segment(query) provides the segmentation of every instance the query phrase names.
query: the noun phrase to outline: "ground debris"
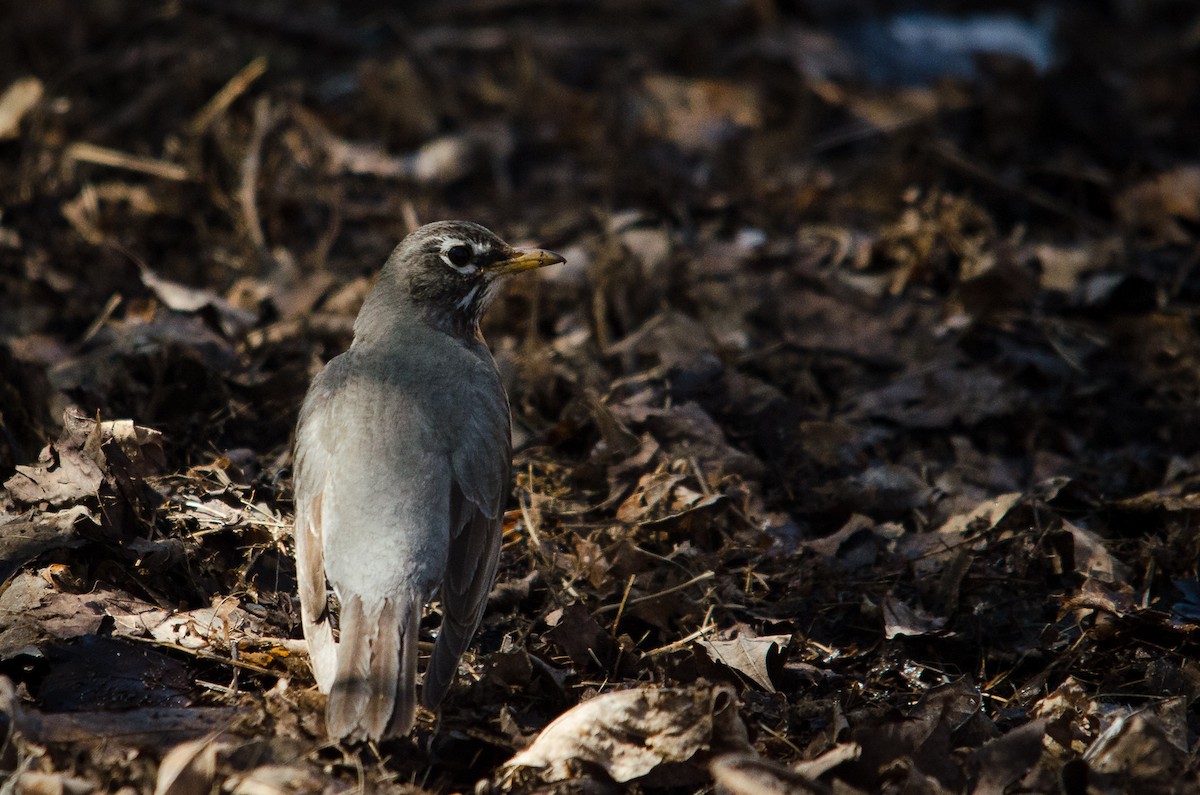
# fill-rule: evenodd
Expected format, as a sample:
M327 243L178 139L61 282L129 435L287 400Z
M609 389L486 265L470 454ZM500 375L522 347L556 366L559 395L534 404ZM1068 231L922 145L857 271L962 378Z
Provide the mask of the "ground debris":
M15 3L0 36L0 436L0 725L0 775L14 792L618 791L1183 793L1198 788L1200 420L1200 218L1198 12L1186 3L928 5L726 2L547 4L473 0L367 13L325 0L244 9L219 1L65 3ZM480 221L511 241L559 250L569 262L504 289L483 323L513 409L515 454L500 569L480 631L439 716L423 716L414 737L369 748L330 747L300 632L291 544L291 433L311 375L345 347L378 267L408 229L444 217ZM422 645L438 631L437 607L422 621Z

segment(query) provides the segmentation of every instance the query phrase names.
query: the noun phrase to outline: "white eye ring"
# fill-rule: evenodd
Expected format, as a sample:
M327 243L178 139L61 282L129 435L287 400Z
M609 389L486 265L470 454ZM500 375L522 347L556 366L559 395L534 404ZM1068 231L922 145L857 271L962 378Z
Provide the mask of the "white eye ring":
M441 254L441 259L447 266L464 275L476 272L478 268L472 261L476 253L473 247L464 241L452 239L444 241Z

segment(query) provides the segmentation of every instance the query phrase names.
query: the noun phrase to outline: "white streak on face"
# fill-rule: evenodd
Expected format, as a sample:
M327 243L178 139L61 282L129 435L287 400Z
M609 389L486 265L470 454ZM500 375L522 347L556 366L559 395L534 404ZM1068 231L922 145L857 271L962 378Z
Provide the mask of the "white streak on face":
M484 293L478 304L478 315L482 316L483 312L490 306L505 280L502 276L501 278L492 278L487 281Z
M471 290L460 299L457 304L457 308L461 311L467 311L471 306L480 288L481 284L476 284L471 289Z

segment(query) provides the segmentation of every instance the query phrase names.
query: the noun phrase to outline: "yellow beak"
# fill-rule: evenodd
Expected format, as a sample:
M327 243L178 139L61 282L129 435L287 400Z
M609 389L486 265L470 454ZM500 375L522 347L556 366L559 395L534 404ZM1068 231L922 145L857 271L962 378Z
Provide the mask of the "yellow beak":
M534 269L565 262L563 257L551 251L540 249L530 249L526 250L516 250L507 258L487 266L484 270L494 274L509 274Z

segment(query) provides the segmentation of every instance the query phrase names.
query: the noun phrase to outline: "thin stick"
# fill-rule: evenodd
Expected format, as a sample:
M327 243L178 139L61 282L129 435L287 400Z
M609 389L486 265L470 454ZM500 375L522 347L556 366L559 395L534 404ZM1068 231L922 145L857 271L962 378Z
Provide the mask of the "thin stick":
M197 686L227 695L236 695L235 691L226 686L197 679L195 682Z
M121 293L113 293L109 298L101 312L93 321L89 326L82 338L82 342L86 343L92 339L112 316L123 300Z
M701 582L714 578L715 574L711 571L707 571L689 580L653 594L645 595L628 601L628 605L634 605L666 595L680 590ZM620 605L606 605L599 608L595 611L596 615L614 610L623 610L625 603L624 599Z
M168 180L181 182L190 180L189 172L182 166L164 160L129 154L121 151L84 142L70 144L65 153L64 160L68 162L85 162L133 171Z
M196 649L192 649L182 645L158 640L153 638L145 638L134 636L121 636L127 639L147 644L175 650L192 655L198 658L213 661L261 674L277 677L282 677L283 673L272 671L266 668L239 660L235 660L212 653Z
M189 132L195 135L200 135L240 96L266 71L268 63L267 56L258 56L232 77L199 111L188 125Z
M710 633L716 629L715 623L702 627L689 635L665 646L646 652L646 656L656 656L672 652L682 648L693 641Z
M631 589L636 579L636 574L632 574L629 578L620 603L618 607L616 616L613 622L611 633L616 638L618 626L624 611L629 595Z
M257 205L257 186L261 165L261 151L266 138L274 124L274 115L268 97L259 97L254 106L253 128L249 143L241 164L241 183L238 189L238 199L247 233L255 246L261 252L266 252L267 246Z

